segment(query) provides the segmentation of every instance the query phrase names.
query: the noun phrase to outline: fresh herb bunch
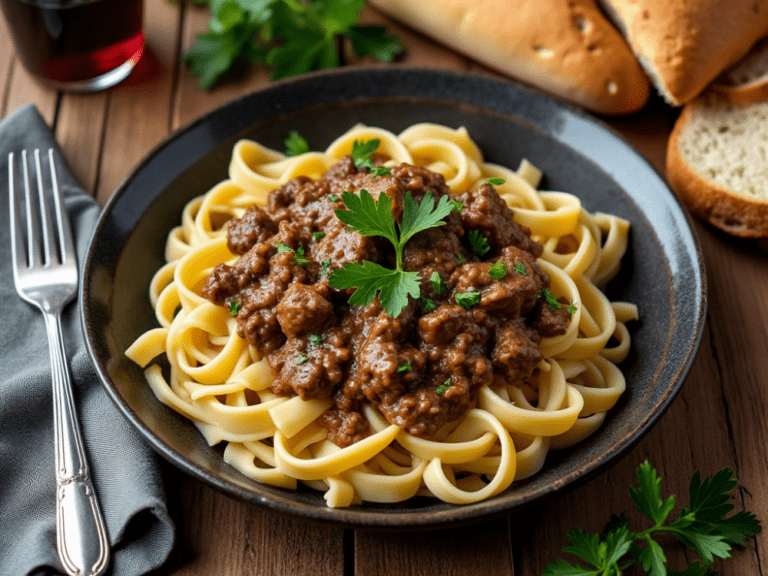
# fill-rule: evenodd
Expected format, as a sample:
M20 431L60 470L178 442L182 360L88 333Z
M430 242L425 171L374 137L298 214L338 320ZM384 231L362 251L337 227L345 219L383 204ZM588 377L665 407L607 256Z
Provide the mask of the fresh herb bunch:
M207 31L197 36L196 42L184 56L202 88L210 88L240 60L265 64L272 67L274 80L314 70L332 68L340 65L339 38L348 38L357 57L370 56L378 60L388 62L403 51L396 37L387 34L383 26L357 25L365 0L210 0L211 17Z
M369 261L347 263L341 268L333 271L329 279L329 286L341 289L356 288L349 300L350 305L369 305L378 293L380 303L388 315L395 319L407 305L409 295L414 298L420 298L419 273L403 271L403 250L407 242L416 234L424 230L446 224L443 220L453 209L448 196L441 197L436 206L432 192L427 192L417 206L409 191L404 197L402 221L396 226L391 207L391 199L382 193L376 201L366 190L361 189L359 196L345 190L342 195L342 200L348 210L335 210L336 216L354 232L358 232L364 236L379 236L388 239L396 250L396 269L392 270Z
M591 534L576 528L568 533L569 546L562 549L588 563L590 567L570 563L561 558L546 567L541 576L621 576L626 569L639 562L643 570L651 576L714 576L718 574L712 568L715 558L728 558L733 545L746 546L746 538L753 537L760 529L760 524L754 514L744 511L726 516L734 507L729 501L729 493L736 485L732 470L724 467L713 476L702 481L699 471L694 472L689 489L690 504L681 510L679 517L670 521L669 516L675 505L675 496L662 500L660 489L661 480L646 460L637 470L638 487L630 486L630 496L637 509L654 523L651 527L637 533L629 532L628 519L624 518L603 535ZM691 561L685 570L667 569L665 551L655 537L664 533L672 534L699 556L701 561Z

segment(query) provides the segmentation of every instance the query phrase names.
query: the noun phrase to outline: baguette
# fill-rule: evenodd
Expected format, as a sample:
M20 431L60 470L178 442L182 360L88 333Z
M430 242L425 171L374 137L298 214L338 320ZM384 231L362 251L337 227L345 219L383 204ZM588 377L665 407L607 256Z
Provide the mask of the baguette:
M657 89L670 104L678 106L690 101L702 92L720 73L743 57L756 41L768 34L768 0L701 0L694 2L683 0L599 0L605 11L624 35Z
M673 129L668 145L666 164L668 182L691 212L730 234L743 237L768 237L768 130L768 100L740 104L717 92L711 91L685 106Z
M648 80L623 38L601 13L594 0L551 0L545 6L538 0L422 0L370 0L370 4L392 17L488 66L595 112L606 114L626 114L642 108L651 92Z

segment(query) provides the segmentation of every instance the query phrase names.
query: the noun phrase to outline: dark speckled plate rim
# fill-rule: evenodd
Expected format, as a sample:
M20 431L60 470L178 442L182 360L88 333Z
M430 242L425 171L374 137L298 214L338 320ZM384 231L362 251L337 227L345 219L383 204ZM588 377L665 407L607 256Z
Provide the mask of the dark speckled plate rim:
M679 391L690 368L701 340L707 305L707 289L702 254L690 217L654 167L638 153L611 127L581 110L514 82L474 73L448 71L408 66L394 66L333 70L312 73L271 83L267 87L218 107L171 134L150 151L126 177L106 204L89 243L80 286L81 322L90 359L104 388L121 413L159 454L178 468L229 496L280 513L301 517L308 520L337 526L370 529L430 529L462 525L499 516L534 504L582 484L613 464L635 446L664 413ZM669 385L641 426L614 445L614 449L601 454L582 467L524 498L513 498L503 493L491 499L469 505L421 513L393 511L384 513L366 513L364 508L335 509L316 507L272 494L259 494L259 484L250 491L221 480L191 462L155 436L125 402L110 381L105 360L97 356L92 343L95 334L90 317L90 303L85 295L89 293L91 279L89 274L96 251L96 241L106 222L106 217L133 180L153 157L198 126L211 122L256 95L297 87L309 82L331 80L336 81L377 80L369 84L379 85L390 75L412 75L450 82L468 82L502 92L512 90L526 95L569 119L593 128L623 145L622 153L642 169L658 178L669 193L668 208L676 223L686 236L683 240L693 269L697 302L692 338L679 358L677 368L669 377ZM455 105L469 104L508 117L515 116L508 111L496 110L472 101L458 100L448 95L439 99L415 91L399 94L402 98L417 97ZM556 140L574 149L573 134L551 134ZM548 130L529 117L521 118L539 129ZM381 98L380 94L366 94L357 98ZM233 131L233 135L248 128L244 126ZM341 103L350 99L340 98L336 102Z

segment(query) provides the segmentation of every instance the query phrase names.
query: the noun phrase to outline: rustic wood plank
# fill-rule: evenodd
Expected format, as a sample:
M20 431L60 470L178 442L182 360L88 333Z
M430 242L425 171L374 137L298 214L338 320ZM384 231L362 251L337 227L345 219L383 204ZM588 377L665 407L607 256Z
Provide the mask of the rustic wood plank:
M6 95L10 87L11 72L14 59L14 46L10 39L10 35L7 24L4 17L0 16L0 38L8 39L4 42L0 42L0 118L4 117L6 110Z
M160 0L147 0L145 4L144 19L147 48L143 57L129 77L109 92L104 142L99 177L96 191L97 199L103 204L134 165L168 134L170 127L171 107L175 73L178 63L178 42L180 26L181 9L178 4Z
M171 560L162 573L177 576L241 576L245 574L257 574L261 576L330 576L343 574L343 529L315 525L272 514L229 498L191 478L179 476L180 485L177 498L172 497L181 509L173 515L177 525L177 545Z
M28 103L34 103L43 117L50 126L54 125L58 96L57 91L41 84L26 71L16 58L12 67L9 87L7 96L5 112L9 113Z
M180 69L178 85L175 95L172 125L174 129L185 125L211 110L269 84L270 71L264 66L241 66L211 90L205 90L198 87L198 79L191 75L189 68L184 63ZM186 6L182 28L182 53L186 52L194 43L196 36L207 29L210 14L207 7Z
M56 136L58 142L75 178L88 193L95 195L99 174L99 166L109 92L99 92L94 94L78 95L66 94L62 95L57 119Z
M357 531L355 537L355 574L361 576L433 576L437 574L444 576L501 576L513 574L512 559L509 550L509 532L507 519L503 518L463 528L428 532L373 533Z
M697 228L702 245L709 281L709 329L712 335L711 346L703 351L714 359L715 378L720 381L726 425L729 429L731 445L727 447L733 452L742 502L737 502L737 509L742 506L756 513L765 526L768 521L768 492L765 480L768 469L768 451L765 446L768 435L768 385L768 327L768 254L765 244L735 239L708 226L697 222ZM760 558L768 558L768 530L764 528L757 537L754 545ZM736 574L752 574L748 566ZM702 434L708 436L706 429L702 424ZM709 436L710 443L718 440Z
M539 574L549 561L563 555L560 550L566 543L566 533L575 526L594 532L602 532L612 514L627 514L632 520L632 526L639 530L649 525L635 511L628 494L628 485L637 483L634 476L636 467L647 458L663 479L662 490L663 495L677 494L677 511L687 500L687 489L692 474L697 468L707 477L723 467L730 467L737 471L741 488L751 493L760 493L761 484L737 468L727 411L731 411L730 402L724 395L718 376L719 369L712 348L722 345L717 337L714 345L712 331L706 328L697 358L678 398L644 440L615 466L585 485L546 504L512 519L512 537L521 575ZM754 544L750 544L749 550L737 552L734 558L717 565L722 575L759 574L759 564L754 552ZM683 548L675 543L670 545L669 566L684 567L688 560ZM755 511L767 509L755 507L758 502L746 503L748 509ZM734 502L739 510L743 508L740 498ZM760 536L759 546L764 547L764 536ZM745 456L759 452L753 448ZM532 555L525 551L536 550Z

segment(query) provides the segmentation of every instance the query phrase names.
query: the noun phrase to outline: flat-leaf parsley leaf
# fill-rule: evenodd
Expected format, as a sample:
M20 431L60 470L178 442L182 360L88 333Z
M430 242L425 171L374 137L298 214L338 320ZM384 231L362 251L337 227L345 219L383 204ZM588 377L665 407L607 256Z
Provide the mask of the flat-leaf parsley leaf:
M436 206L431 192L426 193L418 206L408 191L403 202L403 215L399 227L396 227L391 208L391 199L382 193L376 201L367 191L361 188L359 196L347 191L343 192L342 199L348 210L335 210L336 216L353 231L366 236L380 236L389 240L394 246L396 255L396 269L392 270L368 261L348 263L331 274L328 282L331 287L342 289L356 288L348 302L353 305L369 305L379 292L379 302L390 317L397 317L408 303L408 296L420 298L419 273L403 271L403 249L407 242L417 233L427 229L446 224L443 220L452 210L447 196L442 196Z
M291 130L288 138L283 142L288 156L297 156L309 152L309 146L307 141L300 133L295 130Z
M456 293L455 296L456 304L463 308L468 309L476 305L480 302L481 292L477 291L471 291L473 292L460 293Z
M307 1L285 0L219 0L211 3L211 18L206 32L197 36L195 43L183 57L190 66L192 74L199 77L199 87L210 88L239 61L247 61L270 65L273 69L272 80L310 71L338 66L340 62L337 39L347 37L359 57L369 56L388 63L403 50L396 37L388 35L382 26L357 25L365 0L315 0Z
M429 280L435 295L442 295L448 292L448 287L438 272L434 271Z
M660 490L661 479L646 460L637 470L638 486L629 487L631 499L640 512L651 520L654 525L638 533L630 532L626 520L616 525L601 536L575 528L567 534L569 545L563 549L587 563L590 567L570 563L561 558L547 565L541 576L566 576L607 575L619 576L638 561L644 571L652 576L712 576L717 573L711 569L715 558L729 558L732 545L746 546L746 538L753 537L761 528L758 519L750 512L742 511L730 516L726 516L733 508L728 494L736 485L731 469L725 468L717 472L713 478L702 481L698 471L694 473L689 489L690 505L682 508L678 518L670 522L668 518L674 507L676 497L662 498ZM666 568L667 558L663 548L653 537L664 532L673 534L686 546L699 555L703 564L697 561L690 562L684 571Z
M481 257L488 253L490 249L487 238L482 235L478 230L473 229L468 232L468 239L470 244L470 248L473 253L479 257Z
M560 310L561 304L550 290L546 288L541 288L537 294L537 298L545 298L546 302L551 308L555 310Z
M451 380L449 377L449 379L445 381L442 385L438 386L435 390L436 393L440 395L444 394L447 389L451 386Z
M496 261L491 267L488 271L489 276L495 280L501 280L506 277L507 269L507 264L501 261Z

